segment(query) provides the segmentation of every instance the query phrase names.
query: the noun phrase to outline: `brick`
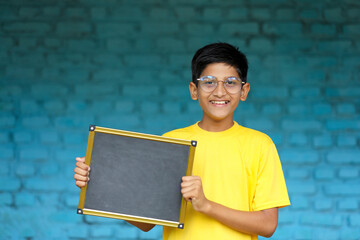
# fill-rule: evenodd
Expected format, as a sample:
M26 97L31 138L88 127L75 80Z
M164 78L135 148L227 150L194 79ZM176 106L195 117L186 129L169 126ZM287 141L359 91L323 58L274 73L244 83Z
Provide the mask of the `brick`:
M123 94L126 96L135 96L139 97L140 96L142 97L157 96L160 94L160 88L157 86L134 86L128 85L123 87Z
M287 148L289 149L284 149L280 151L280 155L283 162L290 164L314 164L318 162L319 161L319 157L318 152L313 150L299 149L291 149Z
M295 210L304 210L308 209L310 204L308 199L304 197L292 197L291 202L292 205L290 206Z
M300 181L288 180L287 182L287 186L288 190L291 195L294 194L302 196L307 195L312 195L316 193L317 192L317 188L315 183L314 182L304 181ZM294 205L296 205L295 203Z
M354 214L349 217L350 226L355 227L360 227L360 214L358 213L356 214Z
M279 20L292 20L296 13L295 12L296 10L292 8L278 8L277 10L276 8L275 14L275 18Z
M128 113L133 111L135 106L134 102L132 101L122 100L124 101L117 101L115 102L115 106L116 112L123 113Z
M62 210L54 212L49 215L49 220L55 223L72 223L72 224L81 222L80 221L80 220L74 212L73 210L66 210L62 209Z
M340 227L342 223L342 217L341 215L325 214L305 214L307 215L302 215L301 219L301 223L305 224L306 225L324 226L329 227Z
M1 144L0 147L0 159L10 159L14 157L15 155L15 151L14 146L10 145Z
M279 114L281 113L282 109L281 105L274 103L270 103L268 104L264 104L262 108L262 112L265 114L273 115L274 113L274 115Z
M4 192L18 191L20 189L21 185L21 183L19 179L8 177L0 177L0 192L6 191Z
M320 180L329 180L334 179L335 175L335 173L333 169L327 168L323 168L321 169L316 169L315 172L315 179Z
M148 22L150 23L145 23L141 24L140 29L141 27L141 33L143 34L152 35L156 35L156 36L160 34L169 35L177 33L179 30L180 29L178 24L176 23L167 22L165 23L154 23Z
M336 26L332 24L315 24L311 26L311 29L312 33L318 36L326 36L326 37L330 36L334 36L336 33Z
M26 33L39 34L44 34L50 31L51 29L50 25L49 23L39 22L15 22L13 23L9 22L4 24L3 29L7 32L11 32L22 33L22 34Z
M231 20L246 20L249 16L249 9L244 7L239 8L237 7L231 7L228 11L226 15L225 13L225 18Z
M300 98L307 98L311 97L312 98L316 98L320 97L320 88L312 88L310 87L305 89L303 88L297 88L293 89L292 94L293 97Z
M92 99L92 96L97 95L97 96L106 95L117 94L118 90L115 84L113 85L94 84L86 86L80 85L75 86L75 91L78 95L83 96L91 97Z
M354 105L355 104L347 103L340 103L342 104L337 104L336 109L339 114L351 114L349 115L355 114L356 110L356 109Z
M355 97L360 95L360 87L353 87L351 88L344 87L340 88L326 88L325 91L326 96L331 97Z
M268 39L264 38L254 38L250 40L250 44L249 46L253 51L266 52L272 51L274 48L272 41Z
M343 179L357 179L359 176L359 170L356 168L343 168L339 170L339 177Z
M31 191L31 192L36 191L54 192L62 191L66 190L69 186L68 184L67 186L67 182L61 181L59 181L58 177L48 177L46 178L34 177L26 180L24 184L25 185L25 189Z
M66 129L74 127L79 128L81 127L84 128L88 129L88 126L92 123L94 122L94 116L87 116L83 115L85 116L69 116L57 117L54 119L54 123L55 127L66 128Z
M332 210L333 208L333 203L331 199L318 198L315 202L314 204L314 208L318 211L325 211Z
M26 177L33 176L35 173L35 169L34 165L27 163L21 163L17 165L15 172L17 176L22 177Z
M332 145L333 143L333 141L331 135L323 135L319 136L315 136L313 139L314 145L316 147L328 147Z
M31 86L31 91L33 95L38 97L41 96L42 98L52 96L50 97L61 96L67 96L67 95L69 92L67 87L63 85L57 84L35 84Z
M163 112L170 114L180 114L181 112L181 105L179 103L171 102L166 102L164 103L163 104Z
M278 38L280 39L275 39L275 41L274 46L277 51L286 53L291 52L297 52L310 51L313 47L313 43L311 40L301 39L303 40L291 39L284 39ZM300 83L302 82L300 81L299 81Z
M274 128L274 124L273 121L265 119L254 119L250 118L246 120L245 121L245 125L250 128L262 131L269 131L273 129Z
M0 143L5 143L9 141L9 133L5 132L0 132Z
M168 20L173 19L173 14L169 9L163 8L162 8L155 7L150 9L150 18L152 19L159 20L163 20L170 21Z
M100 238L109 237L113 236L114 232L114 230L108 226L98 226L98 227L90 229L90 236L94 237L95 238Z
M293 145L305 145L308 143L307 136L305 134L299 133L295 133L297 134L291 134L290 137L289 142Z
M337 150L333 150L329 151L326 158L329 163L347 164L351 164L354 163L356 164L360 163L360 150L354 150L356 149L352 150L340 150L342 151Z
M125 22L123 21L132 22L136 22L142 20L143 20L145 13L141 8L132 6L131 7L127 7L125 8L120 6L118 7L114 7L110 9L110 17L115 20L120 20L120 22Z
M0 115L0 128L6 128L15 126L16 120L14 116L9 114L10 115L5 114L7 115L3 114L5 115Z
M174 10L178 21L181 22L185 21L186 22L190 20L195 18L197 15L198 14L194 7L190 6L177 6Z
M130 131L135 131L135 128L139 126L139 125L143 123L141 122L139 116L131 114L127 114L125 115L121 114L119 115L103 116L99 117L98 125L100 126L109 127L117 129L129 130Z
M341 147L347 146L351 146L355 147L357 143L357 137L355 136L343 135L339 135L337 139L337 145Z
M157 55L128 55L126 56L125 57L125 64L126 62L129 66L136 67L144 67L149 66L147 67L160 66L161 64L161 57Z
M48 159L48 150L42 147L38 146L31 146L27 145L26 147L23 147L19 149L20 158L24 160L44 160Z
M338 204L338 208L343 211L348 211L357 212L359 208L359 206L358 199L351 198L348 198L340 200Z
M287 97L288 95L288 89L285 87L270 87L272 86L265 87L267 86L261 87L259 86L257 89L252 92L252 96L253 95L255 99L270 99L268 98L277 99L282 99Z
M269 34L279 36L285 36L293 38L298 37L302 35L302 26L300 23L296 22L289 22L291 21L283 23L284 22L268 22L263 25L263 30L265 34Z
M55 6L47 6L43 8L43 14L46 16L56 17L59 16L61 11L59 7Z
M305 169L290 169L287 171L287 175L289 178L296 179L305 179L309 177L309 171Z
M39 116L24 117L22 120L22 125L25 127L42 127L49 126L50 121L49 118L50 117L44 116L39 115Z
M347 184L336 183L334 184L324 186L324 191L326 195L331 196L359 196L360 194L360 188L358 188L358 184L347 183Z
M333 131L340 130L356 130L360 129L360 121L358 120L337 119L336 119L332 120L327 120L326 123L326 128L329 130L335 130Z
M258 23L254 22L236 23L232 23L228 22L230 23L225 23L221 24L219 29L219 33L223 35L234 35L238 34L243 35L257 34L260 32L260 28Z
M49 100L44 103L44 109L49 112L52 112L54 114L60 114L64 112L65 108L65 107L64 103L58 100Z
M36 200L34 194L27 192L20 192L15 195L15 203L18 207L29 206L33 206L35 204Z
M330 104L322 103L318 103L320 104L315 104L312 106L312 110L314 114L319 115L327 115L332 113L332 106Z
M345 24L347 25L343 25L343 31L345 35L352 36L359 36L360 34L360 24Z
M90 12L91 18L96 20L105 19L108 13L106 8L104 7L92 7L90 10Z
M64 15L67 19L70 18L86 18L86 12L84 8L76 7L69 7L65 9Z
M321 129L321 122L316 120L283 120L282 123L282 128L286 130L296 130L300 131L313 130L317 130Z
M324 12L324 17L327 21L332 22L340 22L344 21L344 15L341 8L337 7L339 8L333 8L325 9Z
M17 143L27 143L31 142L32 138L32 134L30 132L22 131L18 131L20 132L16 132L13 134L14 140Z
M267 8L254 8L250 10L250 16L254 18L255 19L263 20L267 20L271 19L271 13L269 9Z
M142 232L137 230L137 229L133 227L128 224L124 225L123 225L120 227L115 228L115 236L119 236L121 240L122 239L137 239L138 237L139 231L140 233ZM156 229L153 229L152 230L148 232L152 237L153 235L151 232ZM148 239L148 237L143 235L142 238L144 239ZM157 239L155 238L150 238L153 239ZM154 227L156 228L156 226ZM161 237L160 238L161 240Z
M76 225L74 225L68 228L67 233L68 237L73 238L85 238L83 237L88 236L88 227L82 223Z
M308 106L302 103L297 103L293 104L289 104L288 106L288 110L290 114L295 115L302 115L309 114L310 109L309 108Z
M51 131L40 132L42 133L39 134L41 143L49 144L53 144L58 142L59 140L59 136L57 132L53 131L49 130Z
M61 22L57 24L56 29L56 33L60 36L73 36L71 37L78 36L82 36L88 34L90 34L92 30L92 26L89 23L85 22Z
M11 205L13 202L13 198L11 194L9 193L0 193L0 206Z
M130 42L128 40L124 39L108 39L106 43L107 49L111 52L115 52L122 53L131 51L132 47Z
M87 39L75 40L71 39L73 40L67 40L64 44L66 48L72 51L88 52L89 51L98 47L95 41Z
M307 9L300 11L300 18L303 20L307 21L311 21L318 20L320 17L319 11L315 9Z
M164 38L158 39L156 44L158 48L160 48L165 52L184 52L185 46L185 44L183 40L179 40L178 38L174 38L166 37Z

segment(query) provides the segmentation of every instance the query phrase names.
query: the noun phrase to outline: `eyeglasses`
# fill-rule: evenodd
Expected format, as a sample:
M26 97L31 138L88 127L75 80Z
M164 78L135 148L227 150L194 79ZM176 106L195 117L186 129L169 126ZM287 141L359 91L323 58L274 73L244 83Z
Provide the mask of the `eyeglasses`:
M198 78L200 88L204 91L207 92L213 92L217 87L219 82L223 82L223 85L225 89L228 93L233 94L240 92L243 83L244 84L246 83L240 80L242 79L235 77L229 77L223 80L224 81L219 81L216 77L212 76L201 76L203 77Z

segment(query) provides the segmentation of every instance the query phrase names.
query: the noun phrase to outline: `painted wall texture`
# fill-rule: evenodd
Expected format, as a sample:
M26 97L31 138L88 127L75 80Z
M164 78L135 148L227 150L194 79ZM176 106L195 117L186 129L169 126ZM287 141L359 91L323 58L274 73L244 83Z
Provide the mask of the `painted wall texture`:
M201 119L201 109L188 95L188 84L191 78L190 63L194 51L208 43L223 41L236 45L248 55L250 64L249 81L252 87L248 100L239 106L235 118L238 123L268 133L276 143L282 162L292 206L280 210L279 225L273 239L360 239L360 8L360 1L350 0L289 1L283 0L207 0L150 0L146 1L114 0L102 1L86 0L68 1L42 0L36 1L15 0L0 2L0 239L161 239L162 229L158 227L148 233L143 233L122 221L102 218L76 215L79 192L73 181L75 157L85 155L89 124L155 134L161 134L172 129L187 126Z

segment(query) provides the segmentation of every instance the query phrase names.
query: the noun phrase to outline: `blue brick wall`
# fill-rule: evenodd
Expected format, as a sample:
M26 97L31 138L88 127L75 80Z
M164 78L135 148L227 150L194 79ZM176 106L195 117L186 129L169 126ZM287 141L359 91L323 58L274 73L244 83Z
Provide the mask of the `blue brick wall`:
M73 173L75 157L85 155L88 125L92 124L155 134L161 134L172 129L186 126L200 119L201 113L199 106L189 98L187 85L191 78L190 63L194 51L205 44L217 41L225 41L237 45L248 55L250 63L249 81L252 87L248 100L239 106L234 118L240 123L265 132L271 136L276 144L282 161L292 206L280 210L279 225L273 239L360 239L360 45L359 2L354 0L332 1L235 0L231 1L179 0L123 1L14 1L0 2L0 239L161 239L161 227L144 233L122 221L88 216L80 216L75 213L78 204L79 190L74 186Z

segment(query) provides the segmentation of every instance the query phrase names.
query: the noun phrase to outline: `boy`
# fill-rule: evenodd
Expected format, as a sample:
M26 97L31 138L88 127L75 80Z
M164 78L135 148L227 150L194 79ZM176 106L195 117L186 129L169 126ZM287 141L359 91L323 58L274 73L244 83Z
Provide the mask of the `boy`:
M192 61L192 81L189 86L191 98L198 101L203 111L202 120L191 126L166 133L164 136L183 139L196 140L198 143L195 156L192 176L183 176L181 186L181 192L185 200L191 203L187 206L185 221L186 225L185 229L163 227L163 239L257 239L259 235L269 238L275 232L278 221L278 208L290 205L280 161L275 146L269 137L263 133L240 126L232 118L239 101L245 101L250 89L247 77L248 64L245 55L233 46L225 43L214 43L197 50ZM76 185L80 187L85 186L88 180L88 167L84 163L84 158L77 158L77 165L75 172ZM150 230L154 225L131 222L136 226L145 231Z

